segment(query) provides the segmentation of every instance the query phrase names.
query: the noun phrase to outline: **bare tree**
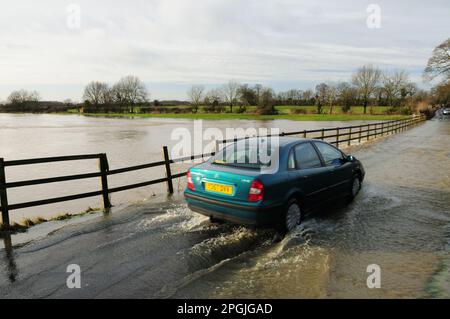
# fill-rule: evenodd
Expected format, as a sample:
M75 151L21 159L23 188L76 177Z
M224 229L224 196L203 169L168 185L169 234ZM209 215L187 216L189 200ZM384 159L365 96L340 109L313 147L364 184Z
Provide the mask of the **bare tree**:
M112 90L113 96L115 101L119 103L130 105L147 102L149 95L145 85L138 77L134 76L128 76L121 78L119 82L114 85Z
M105 104L110 101L109 100L110 90L108 84L102 82L92 81L86 87L84 91L83 98L84 101L87 101L92 104L96 106L100 105Z
M413 97L419 92L419 88L418 88L416 83L409 81L402 86L401 90L401 94L402 98L409 97Z
M248 106L254 106L258 105L259 99L257 95L255 87L251 87L247 84L242 84L244 85L240 85L238 92L238 96L240 103L240 105L239 112L242 113L246 111Z
M205 106L205 110L209 112L217 112L219 113L223 111L223 106L221 106L222 100L222 94L221 90L217 89L212 89L205 95L204 102Z
M402 91L408 83L408 76L406 72L402 70L401 70L391 73L393 74L387 73L382 74L382 82L383 86L382 88L384 95L385 93L386 100L389 106L394 107L392 106L398 105L398 102L402 96Z
M444 107L450 107L450 81L443 81L431 89L432 95L433 93L432 103L437 106Z
M370 97L376 90L381 75L381 71L377 68L370 65L364 65L363 67L359 68L355 74L353 75L352 80L353 84L357 87L360 95L363 101L364 111L365 115L367 111L367 106L369 102Z
M37 102L40 100L40 96L38 92L36 91L29 91L25 90L21 89L23 90L12 91L7 100L9 103L14 104L22 104L28 102Z
M233 107L237 101L239 88L239 83L233 80L232 80L222 86L222 92L224 101L229 105L231 114L233 111Z
M450 38L449 38L435 48L432 55L428 61L427 66L424 73L427 78L431 80L439 76L443 76L447 79L450 79Z
M314 99L314 92L312 90L308 89L308 90L303 91L302 95L302 99L305 104L306 102L306 105L309 105L313 103Z
M346 113L350 111L351 107L355 102L357 95L356 89L346 82L341 82L336 86L337 90L337 95L343 112Z
M317 85L315 89L316 93L316 97L315 102L317 109L317 113L320 114L322 113L322 108L324 104L328 101L328 94L329 88L327 84L325 83L321 83Z
M187 94L190 100L192 107L192 112L195 113L197 112L203 97L204 87L203 85L194 85L188 90Z
M329 109L329 114L332 114L333 112L333 106L336 101L338 92L336 86L332 84L328 84L328 92L327 97L328 103L330 110Z
M263 87L260 93L260 100L258 106L258 113L262 115L269 115L276 114L277 112L275 108L275 93L271 88L267 88Z
M260 84L255 84L254 89L255 89L256 99L256 104L258 104L261 97L261 95L263 90L263 86Z

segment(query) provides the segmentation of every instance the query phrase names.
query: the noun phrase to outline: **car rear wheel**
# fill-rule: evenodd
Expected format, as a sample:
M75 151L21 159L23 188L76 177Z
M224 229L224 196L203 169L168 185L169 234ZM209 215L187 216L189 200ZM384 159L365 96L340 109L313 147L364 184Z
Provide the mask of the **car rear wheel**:
M296 226L300 224L302 215L301 210L301 208L297 200L294 199L290 201L286 207L286 210L283 218L281 227L283 232L287 233L293 230Z

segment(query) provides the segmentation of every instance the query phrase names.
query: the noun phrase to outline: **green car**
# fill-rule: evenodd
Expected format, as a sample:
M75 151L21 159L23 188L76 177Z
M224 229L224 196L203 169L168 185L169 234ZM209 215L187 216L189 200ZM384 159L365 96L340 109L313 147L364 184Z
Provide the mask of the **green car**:
M187 186L184 195L190 209L210 217L211 221L216 222L224 220L242 224L263 225L277 228L283 232L288 232L300 223L304 214L324 203L345 196L352 199L358 194L365 174L362 164L354 156L348 156L337 148L321 140L278 137L276 143L267 138L260 137L247 139L227 146L207 161L191 168L187 174Z

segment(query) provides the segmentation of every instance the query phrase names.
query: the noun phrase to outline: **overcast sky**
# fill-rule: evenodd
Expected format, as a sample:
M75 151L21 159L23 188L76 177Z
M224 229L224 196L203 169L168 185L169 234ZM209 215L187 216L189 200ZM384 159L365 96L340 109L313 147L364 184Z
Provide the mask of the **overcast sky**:
M407 69L412 79L422 86L421 73L434 47L450 36L450 0L335 1L291 0L280 1L268 0L135 0L119 1L5 0L0 0L0 101L5 100L12 89L37 89L45 100L81 99L85 84L93 80L105 81L112 84L124 75L138 75L148 86L152 99L186 99L186 89L192 84L204 84L209 88L232 79L247 83L261 83L279 90L291 88L305 89L312 88L320 81L348 80L356 68L367 63L378 65L382 69ZM368 4L377 4L381 10L381 28L367 28ZM77 7L82 11L77 25Z

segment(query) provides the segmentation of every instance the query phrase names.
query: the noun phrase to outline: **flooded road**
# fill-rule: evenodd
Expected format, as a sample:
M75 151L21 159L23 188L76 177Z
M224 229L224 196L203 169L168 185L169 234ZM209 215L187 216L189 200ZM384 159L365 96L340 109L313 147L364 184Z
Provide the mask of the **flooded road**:
M174 146L179 140L171 140L171 134L177 129L184 128L193 133L195 121L186 119L142 118L107 118L70 115L36 114L0 114L0 157L9 160L43 157L98 153L107 153L110 169L119 168L162 160L162 146ZM99 190L99 180L95 178L81 181L73 181L12 189L8 190L9 204L25 202L47 198L63 196ZM8 182L85 173L98 172L98 164L96 160L88 160L15 167L8 167L6 173ZM205 130L212 127L220 129L224 135L227 128L277 128L281 131L298 131L325 127L348 126L349 122L303 122L284 120L256 121L246 120L233 121L226 120L203 120L202 125ZM51 217L63 213L79 213L90 207L101 207L101 201L99 197L85 199L14 211L10 217L12 221L20 222L24 217ZM164 170L160 167L112 176L108 177L109 187L116 187L164 177ZM165 193L166 187L163 183L151 186L112 194L112 203L116 205L129 202L144 200ZM173 164L173 173L184 171L186 167ZM352 121L353 126L374 121ZM176 187L181 191L181 187L176 183ZM212 152L210 148L203 152Z
M204 217L190 212L182 200L178 199L162 204L143 203L120 209L107 216L98 216L86 221L64 227L39 240L24 241L21 234L11 237L13 248L0 249L0 298L26 297L55 298L77 297L88 298L283 298L418 298L426 297L450 298L450 121L427 121L408 131L353 148L350 152L363 162L366 170L366 179L361 192L352 204L337 203L310 216L280 242L273 242L274 231L248 228L229 224L213 225ZM70 264L78 264L82 271L82 289L68 289L66 267ZM378 264L381 270L381 289L367 289L367 265Z

